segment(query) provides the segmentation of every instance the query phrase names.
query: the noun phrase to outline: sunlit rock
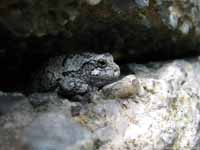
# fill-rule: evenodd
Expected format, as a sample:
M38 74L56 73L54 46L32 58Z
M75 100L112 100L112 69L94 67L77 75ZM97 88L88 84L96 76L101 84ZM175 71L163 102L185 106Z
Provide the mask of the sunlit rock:
M93 107L88 108L90 113L86 113L85 117L87 118L86 125L93 130L98 139L103 143L100 147L101 150L109 150L114 149L118 150L125 149L146 149L150 150L157 149L198 149L199 145L199 133L200 111L199 105L200 103L199 98L200 86L199 88L200 79L197 75L200 70L200 64L197 58L192 60L193 61L178 60L171 62L165 63L160 66L155 63L148 66L134 65L137 67L136 76L139 81L140 90L137 96L130 98L117 101L115 100L107 100L98 104ZM141 68L147 68L145 70Z

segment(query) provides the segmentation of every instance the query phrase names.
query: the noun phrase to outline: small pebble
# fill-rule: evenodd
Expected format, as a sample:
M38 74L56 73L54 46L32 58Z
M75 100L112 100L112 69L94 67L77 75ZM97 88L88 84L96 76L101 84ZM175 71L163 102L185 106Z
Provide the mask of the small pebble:
M108 85L104 87L103 87L102 91L101 91L104 96L110 98L128 98L137 94L139 89L139 83L136 77L134 76L136 75L129 75L127 76L122 79L118 81Z
M88 4L93 6L98 4L102 1L100 0L86 0L86 1Z

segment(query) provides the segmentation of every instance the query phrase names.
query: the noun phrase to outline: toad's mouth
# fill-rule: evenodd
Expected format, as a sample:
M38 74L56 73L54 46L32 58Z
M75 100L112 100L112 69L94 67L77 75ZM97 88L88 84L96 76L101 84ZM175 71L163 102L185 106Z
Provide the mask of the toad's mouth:
M93 76L95 75L91 76L92 80L94 80L96 82L103 82L110 81L111 79L111 81L115 80L120 76L120 72L119 71L115 71L117 72L113 72L108 74L102 74L99 76Z
M107 79L108 77L108 79L117 78L120 76L120 69L116 64L115 67L106 68L104 69L98 68L91 71L91 76L95 78L103 79Z
M90 80L90 84L96 87L100 88L106 85L118 80L120 76L119 77L120 73L121 72L114 72L115 75L109 76L94 77L93 76Z

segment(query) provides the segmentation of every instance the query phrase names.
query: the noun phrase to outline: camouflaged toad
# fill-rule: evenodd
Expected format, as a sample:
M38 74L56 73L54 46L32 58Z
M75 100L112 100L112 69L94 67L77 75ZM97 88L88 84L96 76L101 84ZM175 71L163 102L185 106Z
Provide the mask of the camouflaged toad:
M64 55L55 57L50 59L40 70L34 78L33 84L33 88L37 91L45 92L46 91L57 91L59 94L72 100L81 101L89 100L90 95L93 91L97 90L105 85L110 83L114 81L119 77L120 73L120 69L118 65L113 61L113 56L108 53L102 54L86 53L76 55L72 55L68 57Z

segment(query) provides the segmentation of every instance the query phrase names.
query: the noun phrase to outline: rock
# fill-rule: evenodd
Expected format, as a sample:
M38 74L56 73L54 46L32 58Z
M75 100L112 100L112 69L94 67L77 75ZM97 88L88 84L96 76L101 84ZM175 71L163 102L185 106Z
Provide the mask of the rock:
M93 6L98 4L102 1L100 0L85 0L88 4Z
M118 81L105 86L106 87L103 87L102 91L101 91L103 95L107 98L111 98L115 99L120 98L128 98L132 96L134 96L138 93L140 86L139 88L139 83L135 76L133 75L129 75L127 76L122 79Z
M199 27L197 24L199 23L199 19L200 19L198 14L199 4L200 4L199 1L195 0L184 2L176 3L175 1L171 0L167 2L166 1L158 0L156 2L158 6L162 21L167 25L173 29L180 29L182 33L187 34L194 28L196 33L198 34ZM186 30L182 30L183 26L188 26L185 28L189 28ZM168 11L165 12L163 11L164 9ZM191 18L191 20L189 19L187 19L187 17Z
M21 79L25 88L31 72L37 69L45 60L52 56L64 54L65 55L88 51L98 53L108 52L112 53L116 61L123 61L146 62L150 60L157 60L177 58L199 54L199 30L200 15L199 10L200 5L198 0L183 1L177 2L177 0L111 0L102 1L98 0L59 0L55 1L39 0L13 0L9 2L2 0L0 3L0 30L2 42L0 49L0 56L2 72L0 75L0 86L6 87L13 86L19 90L19 79ZM12 74L16 74L13 78Z
M44 114L37 118L36 119L30 126L26 128L24 132L23 141L27 148L27 150L44 150L42 149L49 150L93 150L93 142L91 134L89 131L82 127L78 124L74 122L69 118L66 118L63 114L55 113L47 113L49 114Z
M199 60L195 58L196 59L184 60L177 60L172 62L160 63L153 63L146 65L135 65L135 75L140 84L140 90L137 96L126 99L123 99L123 101L109 100L102 97L102 101L96 101L96 104L90 105L84 115L80 116L80 120L84 118L84 125L93 130L93 133L100 142L99 150L109 150L113 149L117 150L126 149L146 149L150 150L157 149L199 149L199 125L200 119L199 99L200 81L198 76L200 69L200 64ZM117 83L112 85L118 85Z
M200 72L200 58L192 58L188 59L183 59L165 62L157 62L145 64L127 64L129 74L122 79L105 87L103 93L109 92L103 96L97 92L96 95L100 101L95 100L87 104L73 103L67 100L61 100L57 97L50 94L50 96L55 103L48 102L47 108L42 111L33 110L29 105L17 105L22 109L17 109L1 116L0 117L0 148L4 150L39 150L43 149L70 150L89 149L110 150L130 150L134 149L138 150L143 149L151 150L158 149L182 149L186 150L199 149L200 133L199 134L200 122L200 109L199 105L200 89L200 78L198 75ZM130 97L126 89L135 88L130 81L136 81L134 84L139 84L139 89L135 95ZM112 95L118 97L113 99ZM41 99L42 95L38 94ZM129 96L121 96L123 94Z
M7 150L27 150L27 149L22 142L24 130L25 127L30 126L30 125L35 118L45 112L62 112L64 116L66 116L70 117L71 115L71 107L67 100L63 99L62 101L57 97L53 94L48 93L48 97L47 94L37 93L34 94L29 97L27 97L20 93L9 93L1 92L0 107L3 113L0 116L0 149ZM35 110L29 102L33 100L33 97L36 104L41 101L41 99L47 100L48 98L48 103L38 103L41 105L34 105ZM70 104L74 106L76 105L74 104Z
M23 94L19 93L6 93L0 92L0 115L3 115L16 110L19 105L19 103L23 102L25 100L25 96Z
M20 1L14 0L8 3L9 2L3 1L1 3L2 10L0 13L1 15L0 22L8 28L12 32L15 34L25 36L29 35L33 33L39 36L42 36L49 33L55 34L61 31L65 30L65 25L74 20L74 19L70 20L69 18L77 18L70 16L74 12L78 12L75 14L87 13L88 9L83 3L76 1L65 1L61 0L54 2L56 3L51 2L47 2L43 0L38 3L38 1ZM103 3L105 11L112 12L112 4L117 4L118 6L123 5L128 8L135 5L140 8L149 6L149 0L135 0L132 3L128 0L121 2L117 0L110 0L109 2ZM93 7L101 2L101 0L83 0ZM161 1L160 1L154 3L158 4L158 8L162 8L164 10L160 10L161 13L166 11L168 9L165 5L161 7L160 5L166 3ZM196 14L197 8L196 10L197 4L192 7L193 12L193 18L197 17ZM97 17L101 16L105 12L100 12ZM187 8L190 3L193 4L194 2L188 2L188 4L185 4ZM176 7L172 7L176 10L172 11L177 13ZM192 15L192 13L188 12L187 11L188 15ZM98 11L98 6L94 11ZM88 14L85 14L80 16L83 17ZM83 7L79 10L79 6ZM140 13L139 10L136 15ZM176 16L178 16L174 13L172 13ZM127 13L127 17L131 17L128 15ZM182 5L185 5L183 4L179 3ZM111 9L110 11L107 9ZM46 25L46 29L44 28ZM22 8L23 5L23 10ZM150 6L153 7L155 6ZM163 17L165 20L164 16ZM39 23L40 20L40 25Z
M148 1L150 0L135 0L135 2L138 6L140 8L148 7L150 2Z
M28 100L29 100L31 104L35 107L36 107L49 103L51 100L56 98L56 94L48 93L34 93L30 95Z
M82 2L78 1L67 1L59 0L55 2L48 2L44 0L40 1L30 1L26 0L22 1L12 0L11 2L7 2L4 0L0 3L1 5L0 18L0 22L4 25L15 34L23 35L25 36L31 33L41 36L51 33L52 34L56 34L63 31L67 29L66 24L72 23L76 20L79 21L87 16L92 17L97 20L99 18L107 20L107 18L112 19L112 17L116 15L118 16L115 21L119 20L120 22L124 15L128 18L126 20L127 24L129 18L134 24L139 23L142 25L144 20L142 19L146 18L150 24L151 27L155 26L157 28L161 27L165 29L179 30L185 34L188 34L193 28L195 33L199 34L199 29L198 25L199 21L199 4L198 0L176 2L176 0L167 0L169 1L157 0L153 1L147 0L124 0L123 2L118 0L110 0L101 3L104 7L95 5L100 4L101 0L83 0L91 6L89 7ZM91 8L93 13L87 14ZM187 30L182 30L182 29L184 25ZM74 17L70 16L73 14L77 14ZM121 8L123 15L119 12ZM78 27L80 24L73 24ZM82 23L90 23L85 20L87 22L79 22ZM138 17L134 19L132 16ZM119 8L115 11L117 6ZM70 18L77 18L75 19L68 19Z
M198 0L184 1L176 2L176 0L170 0L166 1L162 0L122 0L109 0L105 1L97 0L85 0L81 1L77 0L71 0L67 1L61 0L53 1L39 0L31 1L25 0L23 1L13 0L9 3L4 0L0 3L2 9L0 12L0 25L11 32L14 36L21 37L25 37L17 47L17 51L26 46L25 50L34 53L36 49L41 49L37 51L42 55L44 51L53 51L56 49L55 53L61 49L68 53L73 53L81 51L87 51L91 49L94 52L99 52L109 51L122 59L133 57L139 60L150 54L153 58L168 57L181 56L190 54L194 52L199 53L199 37L199 24L200 20L199 13L199 9L200 5ZM30 51L30 48L32 45L30 41L36 42L39 46ZM33 40L32 36L37 40ZM9 43L6 47L10 47ZM23 47L20 45L28 45ZM44 42L40 43L42 39Z
M31 123L32 121L35 117L35 113L32 107L29 103L27 99L23 94L19 93L6 93L1 92L0 107L2 112L3 112L0 116L0 149L5 150L25 150L21 148L23 147L20 143L21 134L22 134L24 127Z
M72 103L67 99L62 98L57 95L57 93L49 92L47 93L34 93L28 96L28 100L33 107L35 112L39 113L54 112L58 112L62 113L66 116L71 117L73 115L72 108L73 107L77 107L81 105L78 103Z

